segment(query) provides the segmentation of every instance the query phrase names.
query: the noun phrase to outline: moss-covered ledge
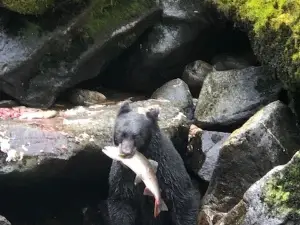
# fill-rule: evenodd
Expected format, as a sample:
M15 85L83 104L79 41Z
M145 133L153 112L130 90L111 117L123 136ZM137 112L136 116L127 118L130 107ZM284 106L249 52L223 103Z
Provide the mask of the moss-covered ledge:
M53 7L54 3L54 0L4 0L0 1L2 6L13 11L17 12L21 14L40 14L44 13L47 9Z
M44 13L49 9L53 8L57 2L59 4L63 1L53 0L0 0L0 8L1 6L15 12L26 15L40 15ZM84 0L62 0L65 1L76 3L83 1ZM114 0L104 0L103 1L111 2Z
M211 3L212 3L223 13L230 19L233 20L247 29L254 51L258 58L263 64L267 64L276 69L278 77L285 83L290 90L295 90L300 87L300 4L300 0L275 0L271 1L265 0L206 0Z

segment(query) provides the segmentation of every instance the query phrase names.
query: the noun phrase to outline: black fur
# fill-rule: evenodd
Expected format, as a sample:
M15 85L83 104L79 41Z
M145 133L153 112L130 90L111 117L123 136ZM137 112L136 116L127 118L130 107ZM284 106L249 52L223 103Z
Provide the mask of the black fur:
M111 225L196 225L199 202L199 194L192 184L191 180L184 166L183 161L170 140L159 128L157 123L159 110L155 109L147 110L146 115L138 114L130 109L129 103L125 103L121 107L116 120L114 134L114 141L116 145L122 145L123 141L131 143L137 148L134 149L142 152L145 156L158 162L157 178L162 192L162 197L166 203L169 211L163 212L156 218L154 218L154 198L143 195L144 184L134 185L135 174L130 170L117 161L113 161L109 177L109 188L108 209Z

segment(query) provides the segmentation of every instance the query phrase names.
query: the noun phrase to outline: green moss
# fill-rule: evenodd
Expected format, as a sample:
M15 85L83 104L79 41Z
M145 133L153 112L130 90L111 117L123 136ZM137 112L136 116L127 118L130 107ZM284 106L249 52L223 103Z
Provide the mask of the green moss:
M264 201L269 205L272 210L274 214L294 214L300 215L299 203L300 201L300 184L299 180L300 174L300 152L297 152L293 158L292 162L287 165L283 170L277 173L265 184L264 195Z
M53 6L54 2L54 0L2 0L2 4L7 8L13 11L23 14L41 14L45 12L45 10Z
M245 19L253 23L254 29L257 35L269 24L272 26L268 27L272 29L278 30L282 24L284 24L289 27L290 27L293 33L292 37L296 40L300 39L299 38L300 30L299 18L300 18L299 12L300 8L300 2L296 0L295 1L285 0L276 0L272 1L266 0L222 0L217 3L221 9L228 12L228 11L233 9L240 19Z
M255 52L258 57L264 64L268 64L277 70L279 77L286 85L290 87L296 85L299 89L300 85L300 4L300 0L215 0L209 0L214 1L219 9L231 18L233 17L236 21L249 28L253 27L253 29L249 29L250 38Z
M55 1L57 0L2 0L2 5L11 10L17 12L21 14L31 14L35 15L42 14L48 9L53 7L55 5ZM79 2L83 0L81 0L69 0L73 2Z
M148 10L153 5L153 1L149 0L118 0L120 1L112 0L92 0L91 5L92 9L88 16L86 24L87 31L90 36L96 36L101 30L101 34L109 29L114 29L114 27L125 22L130 18L134 17Z

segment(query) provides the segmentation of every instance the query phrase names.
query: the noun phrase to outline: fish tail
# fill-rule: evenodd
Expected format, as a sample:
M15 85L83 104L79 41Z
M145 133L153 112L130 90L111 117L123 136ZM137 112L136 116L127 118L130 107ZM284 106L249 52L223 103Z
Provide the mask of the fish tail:
M155 218L159 215L161 211L168 211L168 209L164 201L163 202L162 198L160 202L159 200L155 199L154 210L154 216Z
M159 201L157 200L155 200L154 209L154 217L156 218L159 214L159 206L158 208L159 204Z

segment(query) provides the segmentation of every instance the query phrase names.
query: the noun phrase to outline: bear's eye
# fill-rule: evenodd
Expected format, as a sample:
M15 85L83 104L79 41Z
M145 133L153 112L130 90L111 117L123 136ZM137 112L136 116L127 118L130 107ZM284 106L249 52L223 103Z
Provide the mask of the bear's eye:
M123 139L127 138L128 134L127 136L127 133L122 133L121 135L121 139Z
M131 137L132 135L132 139L136 139L137 138L137 134L132 134Z

